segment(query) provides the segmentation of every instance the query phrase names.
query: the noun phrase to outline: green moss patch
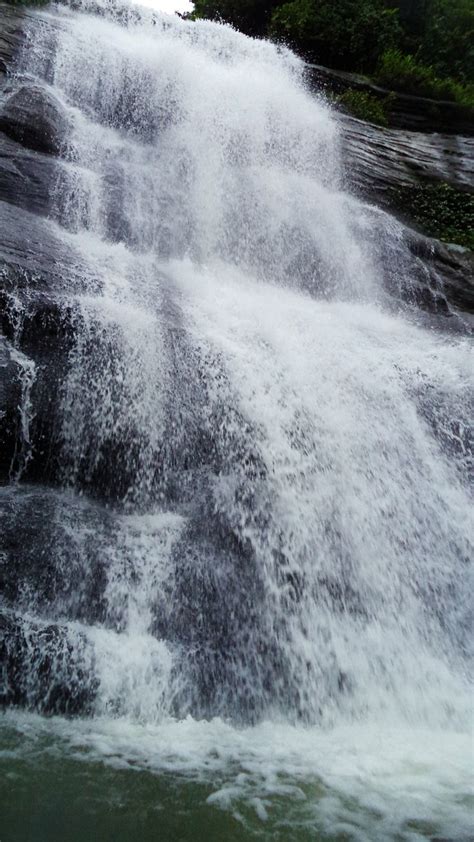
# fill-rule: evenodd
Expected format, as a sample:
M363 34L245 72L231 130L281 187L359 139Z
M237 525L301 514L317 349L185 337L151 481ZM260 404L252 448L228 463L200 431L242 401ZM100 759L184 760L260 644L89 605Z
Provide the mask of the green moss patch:
M395 95L391 94L384 98L379 98L367 92L353 89L349 89L341 95L335 98L335 102L341 105L356 118L382 126L388 126L388 115Z
M446 183L418 185L390 190L390 203L406 217L413 221L428 235L444 241L461 245L474 251L474 194L457 190Z

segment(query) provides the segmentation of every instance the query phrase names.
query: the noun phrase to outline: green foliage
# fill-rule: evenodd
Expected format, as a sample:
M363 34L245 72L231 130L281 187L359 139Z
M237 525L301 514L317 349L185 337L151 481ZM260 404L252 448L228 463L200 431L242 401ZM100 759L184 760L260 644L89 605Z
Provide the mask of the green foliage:
M392 94L383 99L378 98L367 92L350 89L343 94L336 98L336 102L343 106L355 117L362 120L384 126L388 125L388 111L393 98Z
M391 49L384 52L380 59L376 72L376 80L386 87L412 94L443 100L453 101L474 109L474 85L463 84L453 79L441 79L436 76L433 67L424 65L418 61L411 55L403 54L399 49Z
M262 35L266 34L272 11L277 5L281 4L282 0L194 0L194 17L205 18L222 21L228 23L250 35Z
M374 69L382 52L395 44L400 36L400 30L396 10L386 8L384 0L295 0L291 0L275 10L271 18L270 33L275 37L283 39L313 58L316 62L346 69L355 69L368 72Z
M341 69L372 74L377 71L388 86L441 99L449 99L472 106L474 75L474 0L195 0L194 16L224 20L250 35L268 35L285 41L312 61Z
M474 196L469 193L459 191L444 182L439 184L427 184L401 188L391 191L392 204L414 221L429 235L446 242L459 244L474 251Z
M441 77L453 77L463 82L474 83L474 0L430 0L430 11L427 17L425 30L419 44L416 54L420 61L433 66L435 73Z

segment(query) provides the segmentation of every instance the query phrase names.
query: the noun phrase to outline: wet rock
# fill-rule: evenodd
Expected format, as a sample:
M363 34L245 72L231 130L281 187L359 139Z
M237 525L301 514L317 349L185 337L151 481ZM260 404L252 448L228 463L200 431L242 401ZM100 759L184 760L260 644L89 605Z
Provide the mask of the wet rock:
M14 290L24 298L38 290L72 295L87 291L91 293L98 292L101 287L101 281L74 247L74 239L50 221L0 200L0 229L2 233L0 248L0 276L2 280L0 288Z
M52 210L51 196L53 191L61 194L61 182L65 180L66 173L59 163L47 155L26 149L19 143L10 139L4 133L0 131L0 200L33 213L45 216Z
M67 493L60 493L48 488L22 485L2 489L2 504L0 514L0 580L4 604L15 611L32 611L36 615L59 621L64 617L91 624L106 621L104 592L106 586L105 563L109 549L114 543L114 524L112 516L100 507Z
M0 228L2 232L2 242L0 246L0 313L2 330L23 352L35 356L48 356L57 342L61 342L62 352L71 338L75 296L81 293L98 293L102 284L74 247L74 237L69 238L52 222L14 207L9 203L0 201Z
M384 205L388 191L394 188L402 188L418 185L421 181L446 183L460 191L471 191L474 187L474 137L449 135L440 133L432 134L384 128L342 114L338 117L342 134L342 151L350 184L364 195Z
M396 206L396 196L424 184L447 184L461 194L471 193L474 188L474 138L438 134L433 135L382 128L345 116L339 116L342 133L342 149L348 186L364 200L372 202L397 217L403 224L397 236L394 230L388 239L374 234L374 250L379 256L389 291L395 296L433 314L448 316L457 311L468 314L474 313L474 256L468 249L445 243L426 235L428 231L414 230L418 225L411 215L409 204ZM373 231L377 232L385 224L374 207Z
M418 235L416 232L407 230L407 244L413 256L422 262L428 271L432 289L441 291L452 306L465 314L474 314L474 254L468 250Z
M19 367L12 354L12 348L5 338L0 335L0 483L9 480L12 462L17 448L19 415L18 411L21 401L21 388L19 374Z
M237 719L253 721L258 719L271 696L275 702L275 674L285 675L284 654L269 632L267 612L264 607L264 587L252 554L239 554L229 535L220 542L213 530L214 524L209 523L209 534L204 534L197 521L177 547L175 553L175 573L168 592L162 595L156 614L155 635L167 639L181 650L186 661L185 669L192 678L186 685L194 690L178 700L180 710L187 710L197 717L232 714Z
M56 155L60 153L66 136L68 125L61 103L42 87L34 85L27 85L14 92L5 102L0 113L0 130L12 139L31 149L48 154Z
M29 434L31 438L31 456L25 470L21 470L22 478L53 481L59 470L61 426L59 416L61 389L69 363L69 355L80 315L78 311L77 294L85 290L97 290L99 286L90 270L75 252L73 243L61 238L59 231L53 223L0 201L0 228L2 232L2 243L0 247L0 329L14 350L16 358L30 361L34 368L34 380L31 384L29 398L32 402ZM6 423L6 439L10 444L3 458L3 475L9 464L17 471L19 467L15 454L22 452L19 441L12 442L12 432L14 428L18 430L18 410L15 410L15 423L11 420ZM25 368L15 387L25 388L25 378L28 373ZM9 410L8 419L14 417Z
M23 8L5 4L0 4L0 75L6 74L11 67L15 57L26 38L25 22L29 17L29 12Z
M92 654L85 637L65 626L26 619L12 612L2 611L0 615L0 706L21 706L46 714L87 714L92 712L97 683L93 674Z
M335 70L318 65L308 64L306 68L306 77L311 86L316 90L339 95L351 89L366 92L378 99L384 100L392 93L388 113L389 125L394 128L425 132L440 132L453 135L460 134L474 136L474 118L472 110L453 102L435 100L397 92L391 92L373 83L365 77L348 72Z

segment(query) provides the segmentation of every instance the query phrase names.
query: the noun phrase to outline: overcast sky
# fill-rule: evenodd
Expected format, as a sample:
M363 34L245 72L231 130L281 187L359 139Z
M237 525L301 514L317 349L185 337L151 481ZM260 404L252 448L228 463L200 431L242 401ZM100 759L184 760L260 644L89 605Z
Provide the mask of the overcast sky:
M187 0L137 0L141 5L145 5L154 8L167 12L172 13L176 11L191 11L193 7L191 2Z

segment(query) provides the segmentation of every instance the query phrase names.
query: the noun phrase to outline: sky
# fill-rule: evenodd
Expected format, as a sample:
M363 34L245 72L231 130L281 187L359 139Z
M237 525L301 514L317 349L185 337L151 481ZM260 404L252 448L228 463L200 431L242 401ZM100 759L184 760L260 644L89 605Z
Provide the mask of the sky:
M177 11L183 12L192 10L192 3L187 0L139 0L140 5L144 5L170 13Z

